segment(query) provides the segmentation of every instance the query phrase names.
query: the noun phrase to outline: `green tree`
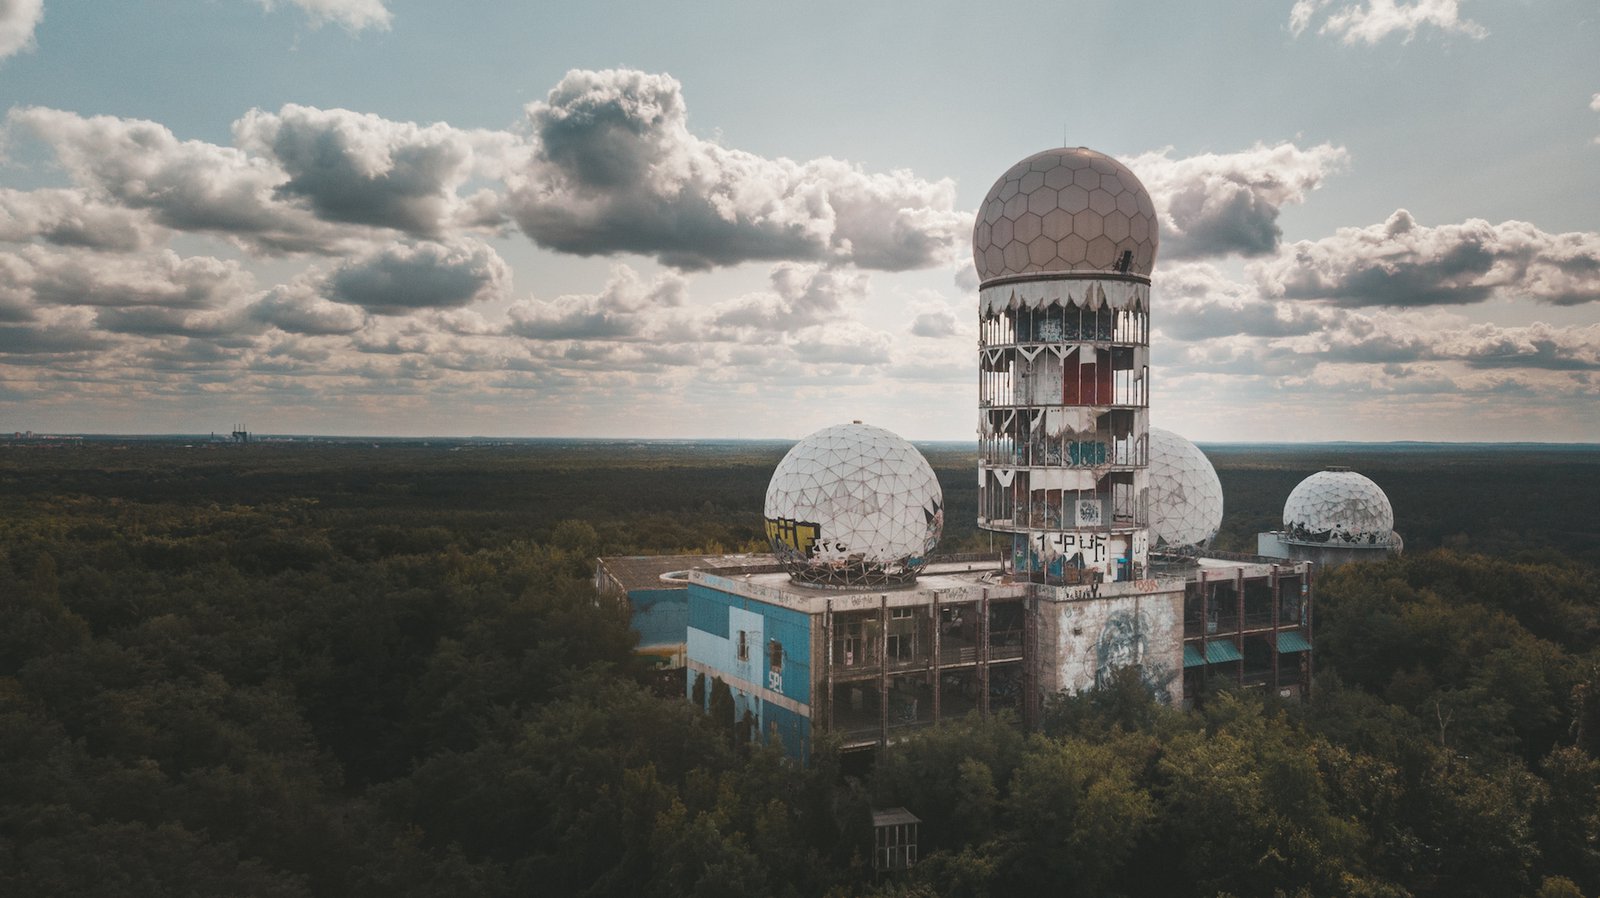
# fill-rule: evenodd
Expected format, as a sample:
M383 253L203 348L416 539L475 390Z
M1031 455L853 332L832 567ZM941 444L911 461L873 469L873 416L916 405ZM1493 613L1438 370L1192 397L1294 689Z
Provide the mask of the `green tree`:
M1032 739L1013 777L1006 813L1008 820L1002 877L1003 893L1099 896L1122 891L1116 887L1123 867L1155 822L1157 810L1154 800L1138 780L1140 757L1148 750L1142 738L1098 745L1071 739L1059 741Z

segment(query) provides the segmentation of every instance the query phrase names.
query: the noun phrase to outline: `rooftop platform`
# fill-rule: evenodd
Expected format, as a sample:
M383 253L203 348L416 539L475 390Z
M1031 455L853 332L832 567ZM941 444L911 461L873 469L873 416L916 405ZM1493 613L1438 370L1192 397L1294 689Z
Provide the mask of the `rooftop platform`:
M597 559L596 582L604 590L608 579L613 588L626 592L661 589L685 589L688 583L687 571L693 569L741 570L780 569L771 554L731 554L713 555L696 554L692 555L609 556Z

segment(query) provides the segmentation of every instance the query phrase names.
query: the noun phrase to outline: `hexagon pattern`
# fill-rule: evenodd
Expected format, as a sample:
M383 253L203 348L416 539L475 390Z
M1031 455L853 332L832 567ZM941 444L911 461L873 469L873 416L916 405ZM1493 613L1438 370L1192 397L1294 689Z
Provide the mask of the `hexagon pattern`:
M942 535L943 515L942 491L930 465L913 445L887 430L854 422L826 428L801 439L779 463L771 479L764 504L767 532L774 552L798 580L846 585L879 582L897 582L913 578Z
M1283 524L1291 539L1297 538L1320 542L1339 542L1375 545L1389 545L1393 531L1393 510L1385 493L1371 479L1347 469L1331 468L1312 475L1301 482L1289 495L1284 508Z
M979 210L973 238L974 258L981 281L1024 274L1076 271L1113 273L1125 252L1132 252L1128 273L1149 277L1159 244L1155 212L1149 194L1133 173L1111 157L1082 147L1054 149L1035 154L1012 166L992 187Z
M1223 495L1220 481L1212 464L1197 446L1178 434L1152 426L1149 430L1149 531L1151 546L1159 548L1207 547L1219 531L1223 513Z

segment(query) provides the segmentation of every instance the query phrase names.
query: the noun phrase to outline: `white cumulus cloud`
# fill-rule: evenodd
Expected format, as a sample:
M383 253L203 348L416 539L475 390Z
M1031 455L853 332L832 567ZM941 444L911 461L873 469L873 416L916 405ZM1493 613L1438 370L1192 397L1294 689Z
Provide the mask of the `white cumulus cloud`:
M389 228L423 236L437 236L460 216L478 217L462 208L456 192L479 167L497 165L495 155L508 149L510 135L463 131L440 123L424 126L341 109L325 110L291 104L274 113L252 110L233 125L237 146L254 156L275 161L286 177L273 188L275 198L304 200L322 220Z
M386 30L391 26L392 14L387 8L383 0L260 0L262 6L270 11L281 5L289 5L299 8L307 15L314 28L329 23L339 24L353 32L369 28Z
M550 301L520 300L509 309L509 333L532 340L628 340L648 335L652 324L660 319L660 311L683 306L687 283L681 275L667 272L647 281L628 265L613 266L607 282L599 293L562 296Z
M514 182L513 209L521 228L541 246L582 255L640 253L682 269L697 269L756 260L831 261L884 270L903 270L933 266L949 260L971 224L968 215L954 209L955 188L951 180L926 181L905 170L874 174L832 157L800 162L725 148L690 133L680 83L669 76L629 70L570 71L545 99L527 107L536 147Z
M1276 222L1282 206L1301 202L1329 176L1343 170L1349 161L1346 149L1327 144L1303 148L1286 142L1274 145L1258 144L1246 150L1224 154L1208 153L1173 159L1170 148L1123 159L1151 194L1160 218L1161 255L1172 259L1233 254L1253 257L1276 252L1283 233Z
M1497 296L1524 298L1554 305L1576 305L1600 300L1600 232L1547 233L1526 222L1510 221L1494 224L1478 219L1434 227L1423 226L1402 208L1383 223L1360 228L1340 228L1331 237L1295 243L1277 257L1252 268L1267 295L1295 299L1319 300L1342 306L1419 306L1472 304Z
M510 285L511 270L490 245L467 237L444 242L422 241L393 242L342 263L326 279L323 291L327 298L363 308L379 315L404 315L422 310L455 308L502 297Z
M32 46L34 30L43 16L43 0L0 0L0 60Z
M1405 42L1411 41L1421 29L1432 28L1446 34L1458 34L1480 40L1489 33L1482 25L1461 16L1459 0L1415 0L1409 3L1398 0L1360 0L1350 3L1333 0L1297 0L1290 12L1290 31L1298 37L1320 18L1317 33L1335 37L1347 45L1361 44L1374 45L1394 34L1401 34Z

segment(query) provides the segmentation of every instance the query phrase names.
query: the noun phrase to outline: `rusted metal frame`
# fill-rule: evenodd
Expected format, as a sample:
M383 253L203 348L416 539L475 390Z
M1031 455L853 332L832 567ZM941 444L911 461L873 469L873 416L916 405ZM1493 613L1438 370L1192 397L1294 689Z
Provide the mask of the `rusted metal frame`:
M1314 670L1314 662L1315 644L1313 636L1314 604L1314 580L1312 576L1315 566L1307 563L1301 578L1306 591L1306 602L1302 614L1302 625L1306 631L1307 640L1314 647L1305 653L1304 671L1302 689L1307 700L1310 700Z
M1280 652L1278 644L1280 628L1280 616L1281 594L1278 564L1272 564L1270 574L1272 613L1272 636L1271 640L1272 658L1272 687L1275 693L1280 687Z
M1241 657L1237 663L1237 672L1238 684L1242 687L1244 683L1245 655L1243 630L1245 618L1244 574L1242 565L1235 569L1235 583L1237 614L1235 633L1235 645Z
M825 695L826 705L824 710L826 727L829 732L833 732L835 728L835 691L833 621L833 600L827 599L823 617L823 628L825 647L825 672L826 690Z
M1030 596L1024 600L1023 669L1023 685L1024 693L1023 714L1025 727L1031 729L1038 725L1040 714L1038 690L1038 676L1037 665L1038 653L1036 644L1038 628L1036 620L1037 604L1036 598Z
M979 633L977 659L979 686L979 713L987 717L990 711L989 704L990 623L989 618L990 610L988 588L981 589L978 615Z
M1209 623L1210 606L1212 597L1212 586L1207 580L1207 573L1203 568L1200 572L1199 589L1201 600L1200 632L1201 636L1200 647L1202 662L1200 669L1202 686L1209 684L1210 668L1208 651Z
M888 715L888 666L887 647L888 623L887 594L883 594L880 599L880 624L878 637L879 677L880 745L887 745Z
M932 654L931 663L932 689L932 721L937 725L941 719L942 681L942 642L941 638L942 624L942 614L937 592L935 592L932 603Z

